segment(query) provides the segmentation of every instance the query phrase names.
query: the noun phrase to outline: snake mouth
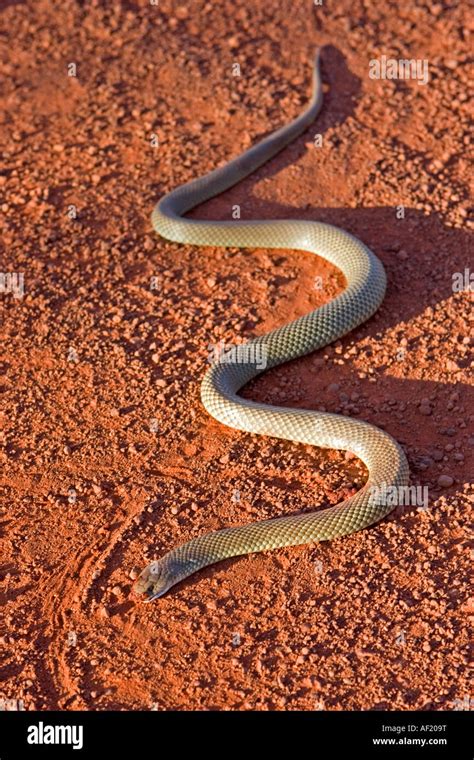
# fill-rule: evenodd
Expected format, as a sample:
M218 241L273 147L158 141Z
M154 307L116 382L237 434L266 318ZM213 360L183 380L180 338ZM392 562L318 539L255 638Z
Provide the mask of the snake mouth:
M154 592L153 589L148 590L150 591L145 592L145 597L143 600L146 604L156 599L161 597L166 593L167 589L165 587L165 589Z

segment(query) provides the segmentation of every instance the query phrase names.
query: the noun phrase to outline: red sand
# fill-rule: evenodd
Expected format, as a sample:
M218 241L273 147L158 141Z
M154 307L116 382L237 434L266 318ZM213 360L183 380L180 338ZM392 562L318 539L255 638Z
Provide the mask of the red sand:
M2 67L6 168L0 177L5 227L0 272L24 272L25 297L1 293L3 397L1 599L3 610L0 698L21 701L26 709L458 709L468 702L467 657L469 601L467 531L474 440L469 291L453 293L452 276L468 267L467 71L469 9L451 5L341 2L336 6L219 0L212 3L40 2L1 2L0 21L7 46ZM403 444L410 461L413 484L429 487L429 509L400 508L374 528L328 543L249 556L205 569L156 603L144 605L129 594L136 571L177 544L216 528L336 503L362 485L366 474L359 462L344 455L238 433L213 422L199 404L199 384L207 366L207 344L241 340L260 334L329 300L345 286L342 276L326 262L306 253L201 249L164 242L151 229L150 212L161 194L227 160L300 112L309 95L311 62L316 45L324 45L325 105L317 124L276 159L230 191L193 213L201 218L230 219L233 204L241 205L242 218L301 218L331 222L359 236L384 262L390 283L385 303L371 321L329 349L269 372L245 390L247 397L283 405L343 411L385 428ZM382 55L429 60L429 84L369 79L369 59ZM324 145L315 149L312 138L320 132ZM77 65L77 77L67 76L70 62ZM241 64L241 77L232 76L233 63Z

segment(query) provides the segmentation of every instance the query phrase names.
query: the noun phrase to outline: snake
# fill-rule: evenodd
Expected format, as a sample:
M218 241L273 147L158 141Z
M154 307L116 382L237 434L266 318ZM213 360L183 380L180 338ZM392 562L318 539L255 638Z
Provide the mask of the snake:
M228 558L279 548L316 543L351 534L377 522L390 513L397 499L386 497L407 486L409 478L409 467L403 448L390 434L363 420L329 412L263 404L238 395L239 390L262 372L320 349L342 337L372 316L384 299L387 283L384 267L376 255L357 238L336 226L311 220L200 220L183 216L191 209L228 189L260 167L306 130L320 111L323 99L319 49L314 62L312 96L305 110L296 118L224 165L169 192L156 205L152 214L152 225L161 237L176 243L216 247L280 249L311 252L325 259L342 272L346 281L346 288L329 302L286 324L231 348L226 347L210 365L201 383L201 401L208 413L222 424L237 430L314 446L351 452L364 463L368 471L367 481L355 494L330 507L228 527L204 534L172 549L146 566L136 579L133 589L145 602L161 597L173 586L203 568Z

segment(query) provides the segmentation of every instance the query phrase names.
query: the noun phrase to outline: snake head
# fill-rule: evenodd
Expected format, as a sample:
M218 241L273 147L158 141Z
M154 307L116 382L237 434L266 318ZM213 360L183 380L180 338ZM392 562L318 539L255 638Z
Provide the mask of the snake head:
M173 586L200 568L203 565L196 559L185 559L176 557L175 552L170 552L157 560L154 561L145 568L139 576L134 585L133 589L135 593L145 597L144 601L151 601L162 596Z
M159 561L154 561L143 570L136 581L133 587L134 592L145 597L144 601L149 602L164 595L166 592L175 582L164 564Z

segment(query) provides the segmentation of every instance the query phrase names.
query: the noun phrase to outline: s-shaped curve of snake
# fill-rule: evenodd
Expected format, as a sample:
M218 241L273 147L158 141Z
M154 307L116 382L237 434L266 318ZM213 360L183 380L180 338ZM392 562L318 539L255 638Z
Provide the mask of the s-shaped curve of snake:
M363 421L325 412L278 407L251 401L236 395L245 384L262 372L262 365L250 359L264 355L267 369L312 352L338 339L368 319L379 307L385 294L386 276L381 262L361 241L335 226L306 220L236 221L214 221L183 218L187 211L231 187L263 164L303 132L316 117L323 103L318 51L314 67L312 99L301 115L222 167L175 189L160 200L152 214L153 227L162 237L175 242L207 246L295 249L313 252L335 265L345 276L347 287L339 296L310 313L240 346L240 356L248 361L234 361L224 352L206 373L201 386L202 403L211 416L225 425L236 429L327 448L349 450L364 462L369 472L368 481L355 495L332 507L315 512L280 517L208 533L175 548L146 567L135 582L134 590L148 601L161 596L175 584L202 568L227 558L260 551L327 540L354 532L377 522L394 508L380 497L388 488L406 486L409 476L407 459L399 444L388 434Z

